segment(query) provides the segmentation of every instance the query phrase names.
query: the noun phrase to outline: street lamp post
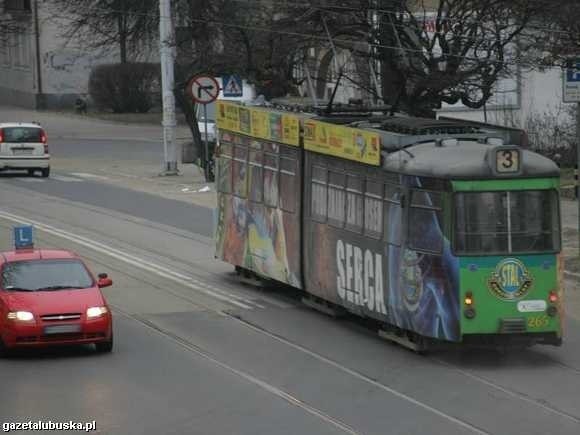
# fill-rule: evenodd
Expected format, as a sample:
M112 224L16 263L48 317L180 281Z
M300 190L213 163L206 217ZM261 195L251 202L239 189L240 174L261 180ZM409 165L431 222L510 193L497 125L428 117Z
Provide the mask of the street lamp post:
M163 129L164 157L164 165L162 175L178 175L176 154L175 134L176 118L175 114L174 79L173 30L171 10L171 0L160 0L160 57L161 67L162 89L163 119L162 123Z

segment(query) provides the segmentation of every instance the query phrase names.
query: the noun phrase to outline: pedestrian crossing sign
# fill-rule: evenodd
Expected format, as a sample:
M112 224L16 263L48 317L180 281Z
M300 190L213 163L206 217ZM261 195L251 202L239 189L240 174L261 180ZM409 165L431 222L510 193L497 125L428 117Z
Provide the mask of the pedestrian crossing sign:
M223 94L224 98L233 97L243 97L243 91L242 80L240 76L236 75L225 75L222 77L223 85Z

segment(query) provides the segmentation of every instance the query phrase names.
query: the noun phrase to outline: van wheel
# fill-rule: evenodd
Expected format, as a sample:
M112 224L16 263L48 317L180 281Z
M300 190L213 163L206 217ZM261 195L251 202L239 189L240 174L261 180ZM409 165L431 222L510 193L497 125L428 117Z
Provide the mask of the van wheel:
M42 177L46 178L49 177L50 173L50 167L46 167L48 168L43 168L41 169L41 173Z
M35 170L33 169L28 169L27 173L28 173L29 176L34 176L35 172Z
M112 352L113 346L113 336L110 337L112 338L108 341L99 342L95 343L95 347L97 352L100 353L108 353Z

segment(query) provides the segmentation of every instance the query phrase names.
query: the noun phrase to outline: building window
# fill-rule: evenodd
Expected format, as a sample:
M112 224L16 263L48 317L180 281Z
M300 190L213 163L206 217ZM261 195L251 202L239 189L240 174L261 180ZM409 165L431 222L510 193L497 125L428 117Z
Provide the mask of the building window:
M31 12L31 0L4 0L4 7L5 11L10 12Z

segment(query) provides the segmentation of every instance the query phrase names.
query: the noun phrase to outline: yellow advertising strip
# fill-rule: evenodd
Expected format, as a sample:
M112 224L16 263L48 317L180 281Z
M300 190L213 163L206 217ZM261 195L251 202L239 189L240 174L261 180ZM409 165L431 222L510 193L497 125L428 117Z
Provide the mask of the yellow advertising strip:
M311 151L352 160L376 166L380 166L380 135L369 131L332 124L319 121L309 120L304 120L304 148Z
M300 120L298 116L258 108L242 106L237 104L223 101L217 101L217 127L221 129L262 139L274 142L282 143L294 146L299 146L300 140L300 132L299 128Z

